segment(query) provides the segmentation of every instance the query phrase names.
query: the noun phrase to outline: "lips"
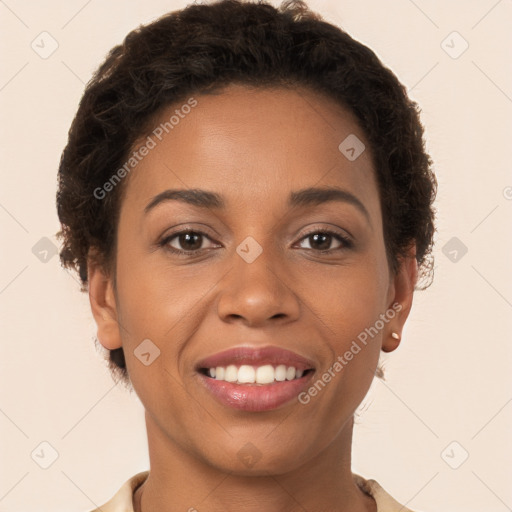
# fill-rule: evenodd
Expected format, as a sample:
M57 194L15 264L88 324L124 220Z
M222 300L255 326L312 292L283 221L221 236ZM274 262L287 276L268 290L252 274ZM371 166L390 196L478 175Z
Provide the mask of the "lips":
M304 371L314 369L313 362L291 351L277 347L270 346L261 348L237 347L215 354L200 361L196 366L196 370L201 370L232 365L240 366L243 365L262 366L267 364L275 366L281 365L292 366L299 370Z
M196 367L202 385L208 390L210 395L224 406L245 411L256 412L267 411L281 407L291 402L304 390L309 383L315 370L313 362L291 351L275 347L266 347L254 349L247 347L236 347L201 360ZM279 378L276 370L275 381L264 379L266 384L260 384L251 379L245 380L240 377L253 367L257 372L262 369L273 372L272 367L290 370L284 378ZM239 369L238 377L218 379L219 375L215 376L215 370L227 373Z

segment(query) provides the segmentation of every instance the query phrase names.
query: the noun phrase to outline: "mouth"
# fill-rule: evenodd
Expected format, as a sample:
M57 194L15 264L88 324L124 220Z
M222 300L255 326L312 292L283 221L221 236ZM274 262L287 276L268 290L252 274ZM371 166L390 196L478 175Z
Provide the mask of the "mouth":
M211 379L233 383L239 385L251 385L266 386L275 383L296 380L308 375L315 370L312 368L304 369L299 369L293 366L288 366L283 364L275 366L268 364L259 366L245 365L237 366L233 364L226 367L222 366L207 368L199 368L199 373Z
M276 347L268 347L253 349L246 347L238 347L217 354L199 362L196 367L196 371L200 377L200 381L208 391L211 396L223 405L228 407L251 412L266 411L282 407L295 399L308 384L315 371L313 363L307 359L293 352Z

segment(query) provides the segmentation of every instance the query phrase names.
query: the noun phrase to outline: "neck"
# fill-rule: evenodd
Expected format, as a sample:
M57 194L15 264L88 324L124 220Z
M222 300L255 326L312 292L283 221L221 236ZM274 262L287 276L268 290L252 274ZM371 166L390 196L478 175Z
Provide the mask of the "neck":
M161 510L165 512L207 510L211 512L230 512L234 511L257 512L264 510L270 512L290 512L298 510L329 510L339 512L376 512L376 506L373 499L362 492L353 480L351 470L351 449L353 421L347 423L338 437L323 451L299 467L285 473L276 474L266 471L256 476L240 475L214 467L178 446L153 421L146 412L146 421L150 462L150 475L134 495L134 512L147 512L153 510Z

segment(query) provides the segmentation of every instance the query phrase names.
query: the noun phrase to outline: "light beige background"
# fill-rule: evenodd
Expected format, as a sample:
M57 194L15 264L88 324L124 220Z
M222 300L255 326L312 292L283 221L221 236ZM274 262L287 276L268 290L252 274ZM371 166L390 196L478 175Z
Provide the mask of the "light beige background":
M396 73L422 107L429 150L434 159L439 185L435 281L428 291L418 292L401 347L386 358L386 381L375 381L357 419L353 452L353 471L380 482L396 499L415 510L426 512L504 512L512 509L512 385L512 290L511 267L512 171L510 155L512 119L512 75L510 71L512 0L478 0L391 0L309 0L310 6L369 46ZM58 224L55 206L56 170L84 85L109 49L138 25L186 5L187 1L53 0L0 0L1 32L0 106L1 110L0 197L1 254L0 267L1 351L0 413L0 512L87 511L107 501L128 477L149 467L142 407L136 395L115 386L94 345L95 328L86 296L81 294L76 280L59 266L58 257L49 252L44 263L32 250L43 236L54 242ZM45 30L58 42L58 50L45 60L30 47ZM456 236L469 250L454 263L443 252L443 247ZM465 43L451 32L457 31L470 47L454 59ZM52 448L59 456L47 470L39 465L51 462ZM469 457L457 470L450 467L459 464L467 451Z

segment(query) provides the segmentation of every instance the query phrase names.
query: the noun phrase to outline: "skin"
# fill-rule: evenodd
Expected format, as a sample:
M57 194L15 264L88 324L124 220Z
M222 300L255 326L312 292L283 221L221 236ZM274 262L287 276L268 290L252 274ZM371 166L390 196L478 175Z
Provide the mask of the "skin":
M366 394L373 379L380 351L393 351L399 344L390 333L400 333L410 311L417 270L413 246L396 275L391 273L386 256L378 191L369 144L352 114L329 99L305 89L254 89L232 84L216 95L196 95L198 105L139 163L126 182L119 220L115 272L110 272L91 261L89 265L89 296L101 344L108 349L123 347L132 384L145 408L151 474L135 495L135 511L141 498L142 511L159 510L258 511L279 512L296 510L354 512L376 512L376 503L354 483L351 471L351 447L354 412ZM370 326L395 303L401 304L402 309L306 406L294 400L275 410L255 413L234 410L219 403L202 388L194 366L200 359L240 344L253 347L277 345L315 361L315 382L366 328ZM367 210L368 218L351 203L334 201L290 210L286 203L290 192L313 186L342 188L357 197ZM174 200L163 202L146 214L143 208L163 190L199 188L223 195L226 209L201 208ZM188 243L176 237L166 246L199 251L195 256L178 257L157 243L173 232L188 228L203 231L208 235ZM355 134L367 149L352 163L337 148L349 134ZM144 339L150 339L160 350L160 356L146 367L133 352ZM257 241L264 252L249 264L235 250L248 235ZM334 237L317 243L309 235L328 229L350 236L354 247L348 248ZM252 467L245 466L238 452L250 441L261 457ZM163 110L157 123L169 119L178 104Z

